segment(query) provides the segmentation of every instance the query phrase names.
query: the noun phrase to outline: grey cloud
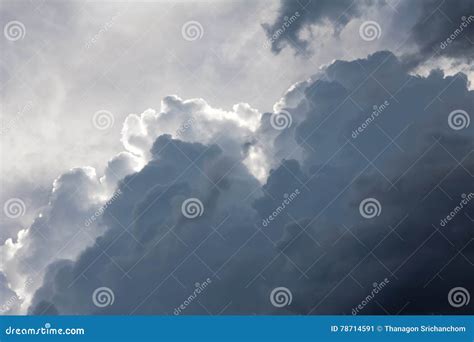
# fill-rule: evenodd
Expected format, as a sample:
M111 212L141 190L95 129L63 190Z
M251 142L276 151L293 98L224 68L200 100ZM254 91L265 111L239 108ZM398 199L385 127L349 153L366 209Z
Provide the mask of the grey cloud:
M108 187L107 176L123 173L129 174L132 170L125 171L126 167L120 163L116 164L123 155L119 155L106 167L104 182L100 181L94 169L89 167L75 168L63 174L55 180L48 196L48 203L42 206L34 218L33 223L21 230L15 240L10 239L0 247L1 267L12 289L16 291L21 298L12 313L23 313L26 308L19 305L28 305L35 290L41 286L48 265L60 259L75 259L84 248L94 243L95 238L104 233L106 227L101 224L102 198L110 195L112 191Z
M62 313L69 312L73 313L102 312L92 305L91 296L93 290L103 285L114 289L116 300L114 306L105 310L110 313L132 312L136 307L139 313L172 313L173 307L181 297L169 295L168 291L179 292L185 299L186 289L177 289L173 279L167 275L181 264L175 275L184 283L200 281L209 277L218 282L209 268L222 264L239 246L253 229L251 219L253 210L247 206L246 197L250 198L258 183L238 161L227 160L218 145L207 147L197 143L193 144L172 140L170 136L163 135L157 139L152 149L154 159L138 173L123 179L122 194L105 212L104 219L111 229L96 242L96 246L86 250L75 264L65 267L53 266L51 280L56 278L54 270L61 273L61 285L55 284L56 292L45 286L38 293L39 302L50 302ZM181 212L181 203L188 197L198 197L204 204L204 214L194 221L185 219ZM142 301L141 294L150 293L162 281L164 286L150 300ZM66 299L73 295L75 304L63 302L60 297ZM195 248L202 246L196 253L200 259L188 252ZM229 238L222 246L220 234ZM121 273L120 268L129 271L129 278ZM111 259L102 253L102 248L106 248ZM41 308L35 306L34 313L41 313ZM80 275L87 271L87 280ZM231 209L240 215L232 215ZM213 229L219 229L219 233L213 233ZM131 233L125 233L125 229L129 229ZM216 256L216 247L220 252Z
M427 0L419 3L419 7L416 12L419 12L418 21L413 28L411 38L413 42L417 45L417 51L416 53L405 56L406 62L409 66L415 66L423 62L432 57L436 58L442 56L456 59L469 64L473 61L474 51L474 2L467 0L459 0L447 2L440 0ZM408 5L402 8L402 13L406 11L413 11L414 9Z
M4 273L0 272L0 299L1 297L0 306L0 314L11 314L15 313L18 309L19 305L21 304L21 300L19 296L9 287L7 279Z
M308 0L303 2L297 1L282 1L275 21L271 24L262 24L271 44L271 50L277 54L286 46L292 47L297 54L309 53L312 37L306 34L302 36L303 31L313 25L317 26L332 25L336 36L353 19L372 13L371 20L375 19L384 26L382 35L390 34L396 38L385 37L383 44L386 48L396 46L404 64L409 70L432 59L447 57L459 63L471 64L474 50L474 4L468 0L445 1L441 0L425 0L414 3L410 1L388 2L383 1L377 2L368 1L355 3L350 1L314 1ZM288 19L298 11L298 17L288 25ZM402 31L406 37L397 38L396 31ZM325 42L316 42L315 46L320 46Z
M297 53L306 53L308 48L308 41L300 37L302 30L312 25L325 25L328 23L332 26L336 34L343 29L352 18L357 17L361 14L361 8L373 2L369 0L355 2L350 0L336 1L322 1L310 0L298 1L282 0L276 19L272 24L265 23L263 26L271 43L271 48L274 53L278 54L286 45L293 47Z
M439 313L462 314L472 312L471 305L456 310L448 304L447 295L451 288L461 285L473 293L474 234L472 230L474 210L472 201L444 226L439 223L463 199L462 194L473 194L474 154L473 125L457 131L449 127L448 117L453 110L462 109L472 116L474 112L474 93L468 90L466 75L445 76L439 69L424 77L409 75L403 64L391 52L378 52L365 59L335 62L322 71L324 75L301 87L300 102L289 109L295 125L279 133L275 141L276 164L262 187L248 171L235 151L212 143L183 142L168 135L159 135L151 149L151 159L142 170L124 178L119 185L123 194L106 209L103 219L109 230L73 262L65 261L50 265L47 280L36 293L29 313L43 314L52 310L62 314L171 314L201 282L209 277L213 283L182 314L348 314L373 290L373 284L388 279L390 283L360 314L420 314ZM271 289L283 285L293 292L293 304L280 310L272 306L269 297ZM199 198L204 204L203 216L188 220L181 213L182 201L191 197ZM111 288L115 296L114 304L104 308L95 307L91 298L94 290L102 285ZM359 203L370 196L381 203L381 214L372 219L361 217ZM262 127L255 132L257 140L273 139L269 127L270 113L262 116ZM389 104L354 138L351 134L385 101ZM301 193L280 212L278 208L296 188ZM285 150L278 140L291 142L300 149ZM266 227L261 222L276 210L278 214Z
M43 185L28 181L14 182L8 179L2 179L2 191L0 197L0 202L2 205L0 239L0 245L4 244L6 240L10 238L14 241L16 241L18 232L26 227L34 220L38 213L38 209L48 204L49 189ZM18 198L25 203L25 208L24 215L13 219L5 214L3 207L8 200L14 198Z
M447 304L447 293L452 287L463 286L469 289L473 278L464 274L472 274L473 245L472 220L472 204L461 213L447 230L440 226L440 219L444 217L463 199L462 194L471 194L474 163L473 154L472 126L457 132L448 126L448 114L455 109L462 108L471 113L473 109L473 92L467 90L467 78L461 74L446 78L440 71L435 71L427 78L407 75L402 64L390 53L382 52L363 60L351 62L336 62L327 69L327 81L318 81L306 89L306 100L312 103L305 120L296 130L296 140L305 148L307 157L302 167L307 169L309 175L297 177L310 188L317 199L302 202L311 203L308 218L286 227L287 234L279 244L288 248L292 261L301 258L301 269L321 253L328 252L325 257L309 270L308 277L314 281L314 286L301 289L299 282L293 285L301 293L298 313L348 313L371 291L371 284L390 277L391 285L378 298L380 305L373 303L363 313L384 313L385 306L390 313L395 313L408 303L404 313L469 313L469 307L457 312ZM364 221L359 214L358 205L366 197L376 197L382 204L382 215L372 223ZM354 140L350 133L370 115L373 105L382 104L386 98L391 104L377 117L376 121ZM322 248L308 240L298 243L303 228L318 241L326 241ZM292 175L300 175L298 169L287 172ZM445 89L441 101L435 97ZM283 179L273 184L286 184L287 180ZM463 277L452 275L461 270ZM291 262L283 260L286 266L290 268ZM308 242L314 248L303 248ZM398 139L393 144L388 136ZM362 289L352 277L362 284ZM412 254L420 247L419 253Z

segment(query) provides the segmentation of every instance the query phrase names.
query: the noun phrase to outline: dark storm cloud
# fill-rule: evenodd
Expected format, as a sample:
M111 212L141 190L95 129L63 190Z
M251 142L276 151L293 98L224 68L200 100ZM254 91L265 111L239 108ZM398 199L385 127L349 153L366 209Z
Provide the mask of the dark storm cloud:
M473 92L467 90L467 78L461 74L446 78L440 71L434 71L426 78L407 75L398 60L390 53L383 52L355 62L336 62L326 70L328 81L317 81L306 89L306 98L312 105L306 115L306 120L296 128L296 139L306 150L306 161L301 167L308 169L306 177L298 177L305 181L316 199L299 202L307 204L311 219L287 226L287 234L280 244L290 246L292 261L302 258L300 266L310 263L318 253L328 253L307 275L315 284L300 295L299 313L348 313L371 292L372 282L379 282L388 277L391 283L377 299L389 313L395 313L407 303L412 303L404 311L412 313L469 312L469 308L457 311L448 305L447 294L452 287L463 286L472 291L474 250L472 226L473 208L472 203L448 225L440 227L440 220L447 215L463 200L463 196L473 192L474 146L472 125L456 132L448 124L449 113L458 108L470 113L474 110ZM381 202L382 211L380 216L372 220L363 219L358 211L359 202L372 196ZM355 139L352 134L374 111L373 106L379 106L387 101L388 105ZM330 241L335 242L334 248L327 242L321 248L307 239L302 242L290 242L301 233L302 227L318 241ZM384 313L383 309L373 302L363 313ZM435 97L446 89L441 99ZM308 242L314 248L303 248ZM298 175L300 171L292 170L292 174ZM463 273L463 277L453 274L457 272ZM364 288L359 287L353 276ZM341 194L352 181L352 185ZM324 298L332 290L332 295ZM282 181L273 184L286 184Z
M223 264L240 246L254 229L252 220L253 210L248 204L258 183L238 161L224 155L217 144L209 147L172 140L170 136L163 135L157 139L151 150L154 159L141 171L124 179L123 195L110 205L104 216L104 220L111 228L104 237L97 240L96 246L85 251L75 264L65 267L54 266L60 274L61 284L54 285L59 292L40 290L42 300L38 301L53 303L60 313L68 312L73 313L102 312L91 303L91 295L95 288L106 285L115 291L115 305L105 310L110 313L132 312L150 314L155 313L172 314L173 308L186 298L196 282L201 282L210 277L217 283L220 274L213 275L212 270ZM181 208L183 201L190 197L199 198L204 206L203 216L193 220L182 217ZM182 283L189 285L188 289L183 288L169 275L173 270ZM66 298L73 295L73 304L62 301L59 297ZM120 269L130 271L129 276L124 276ZM108 248L107 253L112 259L102 253L102 248ZM35 313L39 313L44 309L36 306ZM117 263L115 267L109 264L113 258ZM87 280L80 275L87 270L87 275ZM150 294L149 300L145 300L144 294ZM196 255L189 253L195 249ZM130 233L124 232L126 226ZM221 240L224 235L228 240ZM190 308L189 313L197 308Z
M360 17L363 9L377 9L388 8L389 12L381 12L379 22L388 15L393 16L394 30L405 32L410 36L400 48L409 47L409 42L415 44L415 50L411 52L402 51L404 63L409 68L415 67L431 58L436 58L442 56L456 59L462 62L472 63L474 52L474 3L469 0L457 0L453 1L437 0L425 0L416 2L408 1L400 1L387 7L385 2L361 1L282 1L279 10L277 17L273 23L263 25L271 44L271 50L277 54L286 46L290 46L295 49L296 53L308 53L311 38L301 38L300 34L312 25L332 25L336 34L344 28L352 19ZM398 47L401 42L389 42L393 49L393 44Z
M277 17L273 24L263 24L263 27L266 32L270 42L272 51L277 54L287 45L292 46L299 53L305 53L308 47L308 41L300 38L299 35L303 29L310 25L322 25L330 23L337 34L352 18L360 15L362 7L372 2L368 0L362 1L355 1L349 0L335 1L325 0L321 1L311 0L296 1L284 0L281 4Z
M279 133L284 142L291 138L300 149L275 148L279 162L261 187L236 156L217 145L182 142L165 135L158 137L151 150L153 158L140 172L123 178L119 189L124 193L105 210L102 223L110 229L74 262L66 261L51 265L42 287L36 293L29 313L89 314L170 314L193 293L196 284L212 279L205 291L183 310L182 314L350 314L371 292L375 283L388 282L382 291L361 310L360 314L390 314L472 313L472 305L456 309L449 305L447 295L451 288L461 286L474 293L474 230L474 198L445 224L440 224L474 189L474 124L455 131L449 124L449 114L462 109L471 119L474 112L474 93L467 88L467 77L462 74L447 77L440 71L433 71L426 78L407 74L402 63L391 52L380 52L358 61L337 61L325 69L323 76L302 86L300 103L289 110L294 118L292 127ZM293 291L292 305L278 309L270 304L270 291L282 285ZM199 198L205 207L202 216L192 219L182 217L181 204L189 197ZM92 293L101 286L112 288L115 298L113 305L101 309L93 305ZM360 216L359 205L365 198L376 198L381 204L380 215L370 219ZM262 116L261 139L265 139L270 114Z
M419 11L418 21L414 27L412 33L412 39L418 47L418 51L414 54L406 57L408 61L409 65L416 65L432 57L444 56L471 63L474 55L474 2L469 0L457 0L453 1L435 0L426 0L419 3ZM405 6L402 11L413 11L413 7Z

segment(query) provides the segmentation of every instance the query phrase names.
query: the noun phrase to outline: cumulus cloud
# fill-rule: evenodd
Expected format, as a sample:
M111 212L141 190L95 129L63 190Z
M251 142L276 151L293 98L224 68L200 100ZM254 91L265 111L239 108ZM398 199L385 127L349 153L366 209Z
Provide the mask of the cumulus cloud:
M103 206L112 195L118 179L122 179L126 175L132 173L137 166L134 162L134 157L126 153L121 153L109 162L103 177L99 179L94 168L89 167L75 168L63 174L54 181L49 197L49 203L39 209L39 213L30 226L20 230L15 239L9 238L0 248L1 262L0 267L10 290L14 292L16 297L15 305L10 305L9 313L24 313L29 304L32 294L41 286L47 266L56 260L65 259L74 260L84 248L93 244L96 238L107 229L100 221Z
M139 155L149 158L149 149L154 140L160 135L168 133L185 141L199 141L207 143L223 135L221 131L227 131L225 135L230 144L233 145L244 142L245 137L256 131L259 123L260 113L245 103L234 105L232 112L213 108L202 99L183 100L177 96L166 96L161 103L161 112L158 113L151 108L140 115L128 115L122 130L122 141L127 149ZM229 146L230 150L236 146ZM223 144L227 144L221 138Z
M125 121L122 131L122 142L125 150L109 160L101 177L93 167L76 168L62 175L54 181L47 205L42 208L31 226L20 230L16 239L10 238L0 248L3 257L1 268L5 273L12 290L18 293L18 304L15 312L24 312L31 300L31 296L45 279L45 267L56 260L73 260L86 248L94 244L94 240L106 230L103 219L109 205L123 195L123 191L131 188L123 178L138 171L148 172L151 163L159 160L162 168L170 158L179 161L181 167L192 161L192 154L186 153L187 146L184 141L195 145L198 141L215 146L213 150L219 156L211 163L202 164L200 171L214 188L209 193L211 203L217 189L227 189L229 176L239 173L242 180L250 179L251 189L257 194L258 184L257 178L264 179L269 171L270 162L263 154L263 149L271 149L271 141L257 139L261 113L244 103L236 104L231 111L213 108L201 99L183 100L176 96L169 96L163 99L160 112L150 109L140 115L130 114ZM115 192L118 183L124 187ZM181 168L176 168L176 174L169 174L176 176ZM172 180L163 180L163 186ZM174 148L168 146L173 141ZM248 188L244 186L238 191Z
M390 283L360 312L365 314L394 313L468 313L469 306L457 309L449 305L447 294L454 286L462 286L472 292L474 251L472 227L474 208L469 200L444 226L440 222L473 193L474 155L473 126L465 123L461 129L453 125L450 113L461 110L466 121L474 112L474 97L465 75L447 76L435 69L426 77L408 74L403 64L391 52L378 52L365 59L334 62L314 77L291 88L275 106L275 113L259 113L243 103L228 111L212 108L203 100L183 100L175 96L164 98L159 114L153 110L127 117L121 138L126 149L146 165L118 181L120 194L104 208L101 224L107 230L75 258L68 256L49 265L42 287L37 290L29 310L32 314L171 314L208 278L212 280L205 291L182 310L182 314L348 314L386 277ZM292 292L292 304L282 308L275 307L270 299L272 289L283 286ZM93 294L98 287L108 287L114 294L114 304L104 307L94 305ZM183 204L188 199L198 199L202 206L195 219L183 214ZM376 214L369 218L361 214L360 202L374 198L379 204ZM272 127L272 120L284 110L291 115L291 125L281 130ZM253 169L252 147L269 162ZM90 172L82 171L86 186L96 178ZM96 196L86 191L88 198L79 208Z
M239 156L255 176L262 180L266 175L271 164L262 150L270 148L268 141L256 142L261 113L248 104L242 103L234 105L230 111L211 107L204 99L183 100L177 96L166 96L161 103L161 111L157 113L154 109L149 109L139 115L131 114L126 119L122 131L122 141L126 149L148 161L151 157L149 149L155 139L162 134L170 134L174 137L186 142L217 143L228 155Z

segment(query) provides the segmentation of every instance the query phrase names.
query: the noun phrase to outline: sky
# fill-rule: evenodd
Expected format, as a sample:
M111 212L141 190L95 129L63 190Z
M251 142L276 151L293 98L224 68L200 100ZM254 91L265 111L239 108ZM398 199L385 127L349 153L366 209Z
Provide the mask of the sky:
M474 245L474 183L473 84L474 4L468 0L308 1L16 1L2 0L0 9L1 39L1 160L0 302L2 314L459 314L472 313Z

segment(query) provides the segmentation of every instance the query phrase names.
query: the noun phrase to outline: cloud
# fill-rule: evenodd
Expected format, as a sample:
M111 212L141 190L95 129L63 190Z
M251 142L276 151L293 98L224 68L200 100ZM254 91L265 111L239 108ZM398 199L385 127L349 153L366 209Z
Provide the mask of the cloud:
M420 1L418 10L415 11L419 13L417 24L413 27L411 39L417 45L417 52L406 57L410 65L417 65L431 58L447 57L470 64L473 60L474 50L474 6L471 0L457 0L455 4L446 2L439 0ZM404 11L414 11L410 6L405 6Z
M322 70L318 76L294 86L275 106L275 113L258 114L247 105L239 105L229 112L211 108L204 100L183 100L173 95L164 99L159 114L153 110L127 117L121 138L127 149L147 162L142 169L123 178L118 185L121 194L104 209L102 224L108 229L74 260L57 261L50 266L42 286L36 293L28 312L34 314L172 314L208 278L213 281L185 310L182 314L349 314L386 277L390 283L363 309L362 314L391 314L468 313L469 307L454 309L447 300L448 291L460 285L472 292L474 251L472 225L474 206L469 200L460 210L455 209L473 193L474 155L473 126L465 124L463 129L454 129L449 114L462 109L469 117L473 112L474 97L465 75L447 76L435 69L426 77L408 74L403 64L392 53L384 51L354 61L336 61ZM284 286L292 292L292 304L281 309L273 306L269 297L273 289ZM267 161L261 180L253 169L249 149L256 146ZM93 293L99 287L108 287L114 295L113 304L103 307L94 304ZM373 219L361 215L359 204L366 198L375 198L381 205ZM196 219L182 214L183 203L189 198L198 199L202 206ZM281 131L272 127L272 119L284 109L292 116L292 124ZM440 221L455 210L455 215L443 226ZM255 116L262 117L258 125L254 120Z
M204 234L211 234L221 222L226 222L219 229L224 235L224 226L237 228L245 222L245 217L251 217L252 209L247 206L245 199L258 185L257 180L253 178L239 161L225 155L217 145L205 146L198 143L187 143L173 139L168 135L162 135L156 140L151 151L153 158L139 173L125 178L121 190L123 194L106 209L104 218L110 228L96 244L105 248L110 247L105 255L99 248L90 248L85 251L77 263L63 267L57 267L57 272L61 272L61 291L74 292L86 285L87 290L76 297L78 305L71 309L56 301L56 294L45 289L38 292L46 294L44 300L54 304L61 314L67 311L81 313L98 310L90 300L89 290L93 290L101 285L111 287L115 293L115 305L108 312L132 311L141 292L148 293L156 283L167 278L167 273L183 262L188 248L196 248ZM204 214L195 222L184 218L181 212L182 201L191 197L200 198L204 207ZM148 312L165 309L166 299L160 306L152 308L146 302L139 312ZM202 268L194 269L195 265L185 264L190 276L198 277ZM88 270L87 281L78 275L84 271L83 266L88 265L93 259L97 261ZM143 274L145 268L152 267L151 260L161 260L158 265L153 266L154 272L148 275ZM226 218L230 207L239 212L241 217ZM229 239L230 247L237 248L240 239ZM128 269L130 274L122 279L123 274L115 273L121 269ZM209 251L203 250L200 257L207 259L206 253L213 254L213 248L209 247ZM109 277L115 278L125 286L121 289ZM126 250L128 257L124 258L120 254ZM147 277L146 281L136 281L143 276ZM230 256L231 248L222 256ZM248 228L239 229L243 235ZM219 241L209 239L214 244ZM130 297L124 293L130 291ZM58 277L53 274L50 279ZM106 269L101 268L107 264Z
M2 300L0 304L0 314L10 314L16 312L19 308L21 301L19 297L15 292L10 289L6 276L0 272L0 292Z
M41 286L47 266L57 260L66 259L73 260L88 246L92 245L97 236L103 234L106 229L101 223L100 219L104 204L112 196L117 180L113 181L113 177L122 177L133 172L135 166L131 161L131 157L126 153L121 153L110 161L101 182L97 175L96 170L90 167L75 168L63 174L55 180L48 198L48 204L42 207L31 225L19 231L16 239L9 238L0 248L1 262L0 267L11 288L16 294L18 300L15 306L10 309L11 313L21 313L25 311L35 290Z
M240 149L239 144L245 143L245 138L251 135L259 126L260 113L245 103L235 104L231 111L213 108L204 99L183 100L177 96L166 96L161 103L161 112L159 113L152 109L147 110L140 115L129 115L126 119L122 132L122 141L126 149L138 155L149 158L149 148L158 135L168 133L185 141L198 141L206 143L218 139L226 148L235 149L233 153ZM221 133L226 130L226 135Z
M252 166L251 171L261 178L267 177L268 167L259 146L263 143L257 143L253 136L259 124L260 113L245 103L235 104L230 111L213 108L201 99L183 100L176 96L169 96L163 99L160 113L150 109L140 115L130 114L125 121L122 131L122 140L125 150L109 160L102 175L98 175L96 170L91 167L75 168L57 178L48 197L48 202L37 211L33 224L20 230L16 239L8 238L0 250L4 257L1 266L13 287L19 294L24 307L19 307L19 312L29 305L32 294L42 283L46 266L55 261L63 259L73 260L87 247L94 243L94 239L106 230L101 217L111 199L122 196L113 193L117 184L126 176L142 169L147 162L154 159L167 159L181 156L183 165L189 162L188 156L182 154L178 142L172 155L162 156L165 151L154 150L148 151L156 138L168 132L184 141L211 143L218 144L221 150L236 160L222 157L215 161L217 166L209 166L208 181L225 186L227 175L219 171L228 166L229 172L238 170L236 164L240 161ZM35 280L26 286L29 278ZM256 159L257 163L249 162Z
M140 157L145 162L151 159L150 147L156 138L163 134L167 134L186 142L199 142L205 144L218 144L226 154L237 156L256 178L263 182L271 167L275 166L275 159L272 158L274 146L273 141L278 138L278 132L268 125L260 125L261 113L246 103L240 103L233 105L230 111L212 107L204 99L192 99L184 100L175 95L165 97L161 102L161 109L159 113L151 108L139 115L132 114L127 117L123 126L121 140L125 148L135 155Z
M336 34L341 31L352 18L357 17L361 14L361 8L371 3L371 1L360 1L356 3L350 0L338 1L313 1L309 0L301 1L293 1L283 0L281 3L277 16L272 24L266 23L262 25L271 43L271 49L276 55L286 46L290 46L294 48L297 53L306 53L309 47L308 40L301 38L302 30L309 29L312 25L317 26L331 25Z
M15 42L2 39L3 62L0 67L0 77L4 85L2 93L2 110L0 120L2 145L10 147L2 150L2 162L0 168L5 186L12 187L12 198L26 184L32 184L25 192L30 193L41 184L48 194L52 180L65 170L80 165L92 166L101 173L105 160L121 151L122 147L117 143L123 121L129 113L140 113L149 107L159 110L160 100L167 95L177 93L184 98L204 98L215 107L228 108L239 101L252 103L253 107L268 110L287 85L277 81L282 66L289 67L289 60L267 60L266 68L261 68L262 60L249 55L245 51L260 49L268 58L272 54L261 47L265 37L259 22L269 7L269 3L215 3L211 12L207 3L170 3L163 2L130 4L126 2L102 3L91 3L87 12L82 11L79 3L70 2L58 5L56 1L44 0L39 7L32 7L24 2L4 2L1 15L4 24L15 19L20 20L27 30L23 40ZM181 29L184 23L192 20L199 21L204 29L203 39L190 43L183 38ZM95 112L106 111L113 114L115 124L104 130L97 129L92 122ZM18 228L12 227L7 235L2 228L2 241L14 235ZM134 54L133 42L142 41L140 54ZM257 91L266 85L266 92L257 98ZM43 147L41 155L34 153L38 146ZM38 209L29 206L30 212ZM155 12L162 13L158 19ZM170 49L170 38L174 45Z
M322 37L315 35L313 29L324 31L329 28L333 29L331 37L338 36L344 28L353 29L349 24L352 20L363 19L375 22L378 26L379 34L383 36L382 43L379 48L390 48L400 55L407 68L412 69L426 63L431 60L446 59L457 64L471 64L474 50L474 7L471 0L456 0L455 5L442 0L428 0L415 3L408 1L402 1L394 2L390 1L378 2L368 1L355 3L350 1L288 1L282 0L274 23L262 25L269 39L272 52L278 54L287 46L292 47L297 54L314 53L313 49L324 49L327 41ZM344 45L349 45L348 41L344 41ZM400 32L404 33L398 38Z

